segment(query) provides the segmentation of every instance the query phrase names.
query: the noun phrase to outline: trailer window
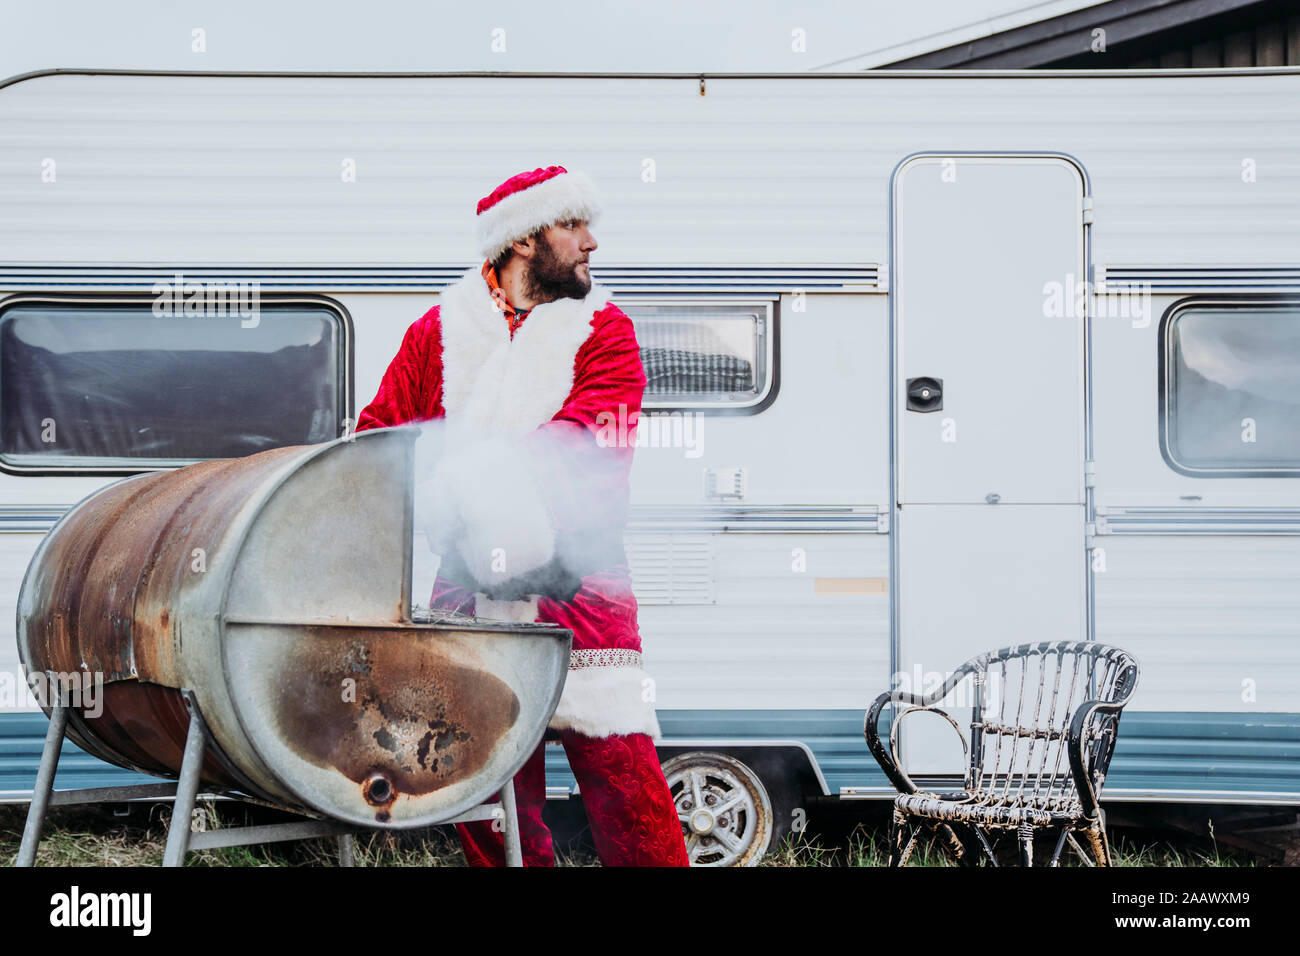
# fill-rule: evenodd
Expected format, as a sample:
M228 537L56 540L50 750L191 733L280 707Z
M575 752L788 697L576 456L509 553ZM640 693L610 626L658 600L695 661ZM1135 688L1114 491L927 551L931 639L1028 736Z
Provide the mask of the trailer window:
M13 470L128 470L179 465L209 458L240 457L280 446L321 442L340 436L345 413L347 321L343 314L322 301L262 302L255 320L234 315L155 314L153 300L67 301L29 298L0 309L0 461Z
M1261 302L1218 302L1184 303L1166 314L1163 331L1161 417L1162 449L1168 463L1182 473L1205 477L1300 476L1300 301Z
M647 383L643 406L648 407L716 407L751 408L762 404L772 389L772 305L719 304L713 305L654 303L631 303L621 306L634 323Z

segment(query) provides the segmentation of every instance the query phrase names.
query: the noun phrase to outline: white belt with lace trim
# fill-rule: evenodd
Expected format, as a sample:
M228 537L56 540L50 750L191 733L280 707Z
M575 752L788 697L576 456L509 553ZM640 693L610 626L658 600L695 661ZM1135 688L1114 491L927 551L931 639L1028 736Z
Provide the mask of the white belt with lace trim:
M623 666L639 668L643 666L642 653L631 649L604 648L600 649L576 649L571 652L569 669L574 670L590 667L618 667Z

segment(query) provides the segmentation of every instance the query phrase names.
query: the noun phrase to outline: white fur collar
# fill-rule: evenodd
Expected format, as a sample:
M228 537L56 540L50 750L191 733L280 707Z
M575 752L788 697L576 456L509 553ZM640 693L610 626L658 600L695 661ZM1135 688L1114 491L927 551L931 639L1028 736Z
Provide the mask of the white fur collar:
M473 267L442 293L440 315L442 342L443 405L448 421L470 429L481 438L490 434L521 435L550 420L559 411L572 388L576 353L592 333L593 316L609 302L609 290L594 284L585 299L564 298L535 306L511 339L506 319L495 305L479 267Z

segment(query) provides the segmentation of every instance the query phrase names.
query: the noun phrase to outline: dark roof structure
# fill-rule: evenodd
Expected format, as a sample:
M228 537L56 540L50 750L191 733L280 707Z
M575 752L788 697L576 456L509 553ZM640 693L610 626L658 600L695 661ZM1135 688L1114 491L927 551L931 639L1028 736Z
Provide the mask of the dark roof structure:
M1235 67L1300 65L1300 5L1294 0L1112 0L1097 5L875 67L879 69L1106 69Z

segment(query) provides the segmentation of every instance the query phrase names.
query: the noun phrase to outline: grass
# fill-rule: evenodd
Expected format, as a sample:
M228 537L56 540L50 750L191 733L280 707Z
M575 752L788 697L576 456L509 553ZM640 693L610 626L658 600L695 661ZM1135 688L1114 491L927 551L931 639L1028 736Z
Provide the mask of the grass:
M847 836L828 846L820 837L792 836L766 855L759 865L778 867L885 867L888 860L888 829L858 824ZM1207 846L1197 839L1162 839L1150 836L1111 833L1111 850L1114 867L1235 867L1256 865L1248 855L1225 853L1213 841ZM907 865L949 867L954 865L931 838L920 836ZM995 849L1001 858L1014 849L1014 842L1008 836L994 842ZM1079 857L1067 847L1061 855L1061 866L1084 866ZM1050 854L1050 848L1038 845L1035 854L1035 865L1046 865L1046 854L1040 859L1040 851Z
M114 816L109 808L55 808L48 814L36 862L42 866L159 866L162 861L171 809L169 804L136 805L126 817ZM417 831L358 834L355 838L355 862L356 866L465 867L466 861L453 828L440 826ZM186 858L186 866L337 866L339 849L335 837L191 851ZM26 805L0 805L0 865L11 867L17 858L26 817ZM206 801L196 811L197 823L203 830L274 821L263 818L250 821L245 807L228 802ZM557 852L557 865L572 866L596 865L595 855L579 852Z
M49 816L37 858L41 866L159 866L162 858L171 806L166 804L136 805L127 816L115 816L109 807L54 808ZM879 823L856 823L800 833L769 852L759 865L766 867L883 867L887 860L887 828ZM1256 865L1248 854L1222 849L1214 840L1212 828L1208 838L1136 830L1112 831L1112 851L1116 867L1223 867ZM428 830L362 834L355 837L355 861L358 866L453 867L467 865L451 827L433 827ZM337 866L337 841L331 838L194 851L186 858L188 866ZM0 865L11 865L16 860L26 815L26 805L0 805ZM199 812L202 826L209 829L241 825L249 821L247 807L229 802L205 801ZM557 834L557 866L594 866L599 862L581 838L562 841L559 828L552 826ZM909 862L909 866L951 866L937 845L922 836ZM1062 858L1062 865L1081 865L1077 857L1067 849ZM269 822L264 816L251 822Z

